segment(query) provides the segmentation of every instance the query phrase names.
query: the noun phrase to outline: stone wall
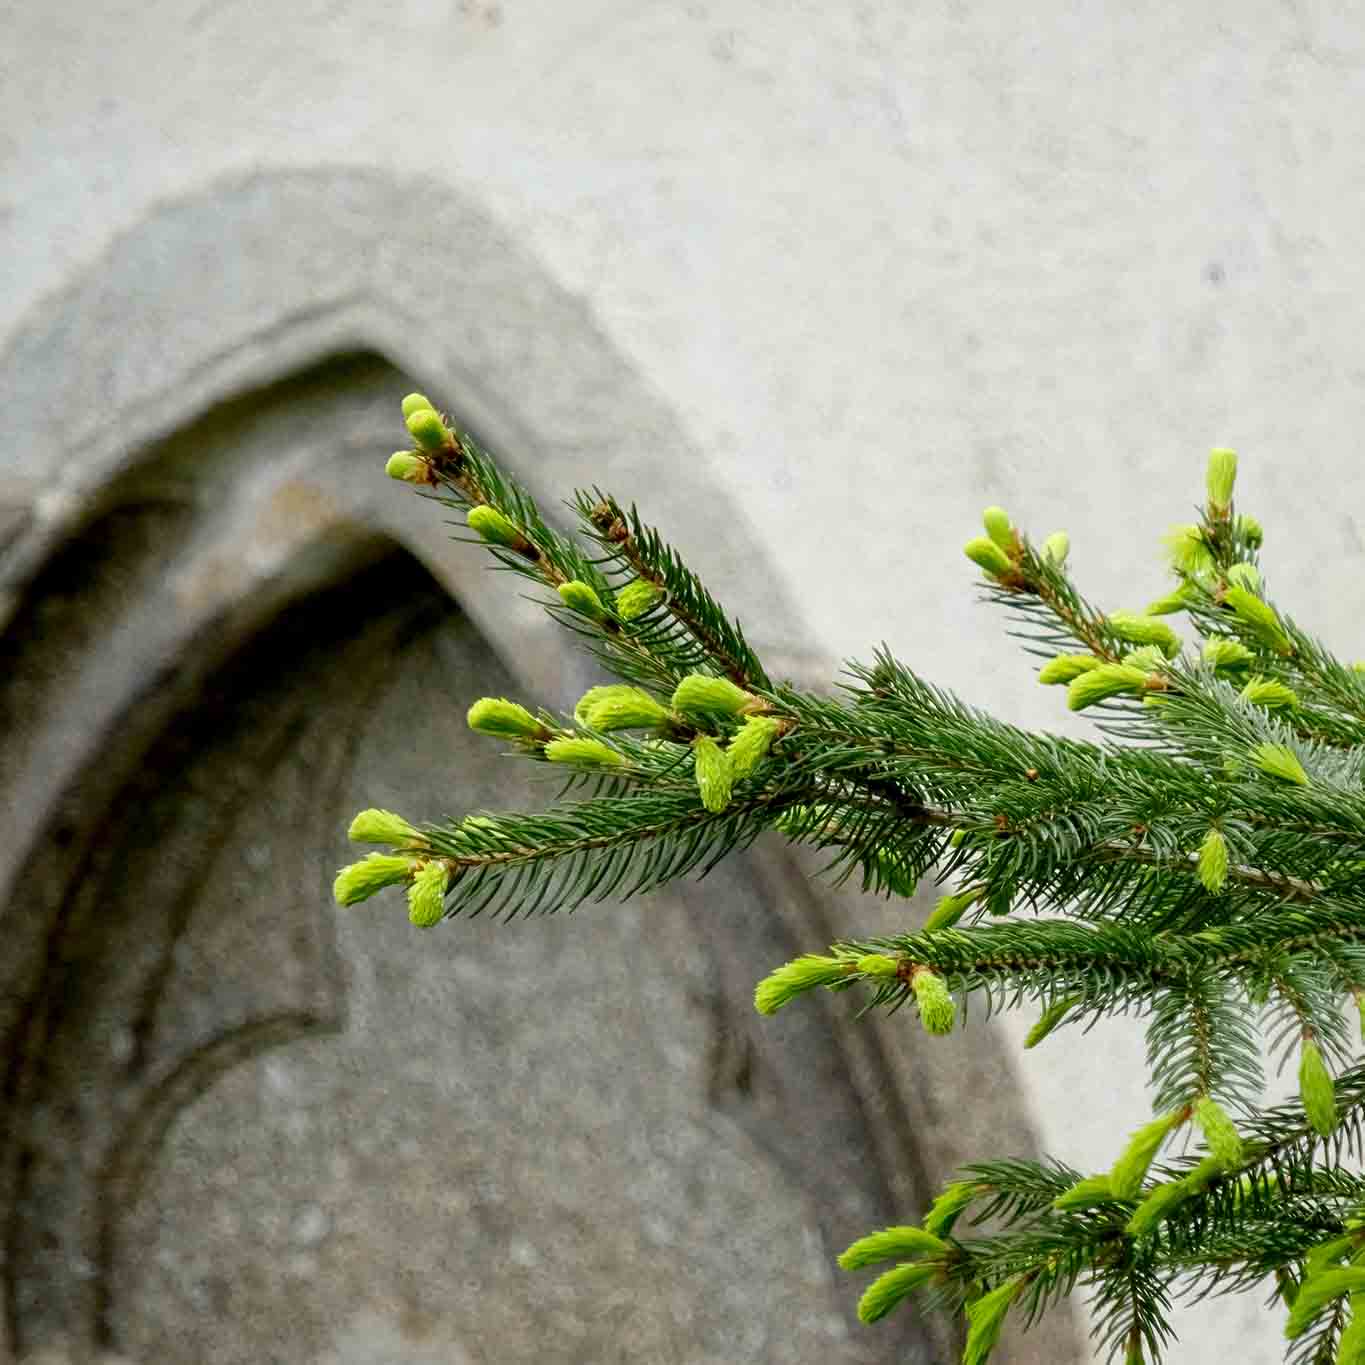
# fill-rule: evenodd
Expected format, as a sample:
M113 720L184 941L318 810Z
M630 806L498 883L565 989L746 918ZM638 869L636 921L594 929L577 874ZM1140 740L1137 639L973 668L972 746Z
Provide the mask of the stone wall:
M345 1067L391 1072L354 1021L368 970L409 940L379 918L336 919L325 898L339 817L289 802L288 649L257 665L249 689L270 714L222 751L188 725L283 610L303 611L297 638L324 638L329 590L382 560L434 614L417 624L404 677L447 627L466 657L487 651L526 698L564 707L581 679L562 643L376 471L394 436L394 395L416 385L441 398L547 499L594 480L642 501L793 677L822 681L879 639L969 699L1024 723L1069 726L985 613L967 611L972 575L958 553L983 504L1001 502L1034 532L1069 527L1082 580L1106 606L1138 606L1163 589L1154 536L1189 513L1209 445L1241 448L1247 506L1264 518L1272 588L1347 653L1365 602L1356 501L1365 172L1350 119L1365 86L1363 30L1351 5L1214 0L1202 5L692 3L529 0L248 5L115 0L95 6L11 5L0 59L0 619L8 622L0 684L1 1031L6 1045L4 1348L35 1350L48 1338L146 1353L267 1349L211 1333L253 1313L291 1333L278 1358L477 1358L488 1348L448 1310L431 1323L414 1280L340 1316L324 1296L352 1249L341 1191L370 1182L325 1171L327 1149L360 1163L352 1132L315 1135ZM790 1066L831 1036L822 1085L846 1074L849 1152L870 1151L858 1209L917 1210L923 1180L981 1153L1033 1142L1080 1166L1098 1164L1143 1112L1140 1028L1125 1023L1019 1057L1023 1019L938 1050L847 1022L835 1011L791 1039ZM767 906L762 944L725 943L723 987L700 948L668 945L726 1005L674 1003L678 1106L622 1138L620 1173L662 1127L716 1123L756 1144L751 1192L782 1176L783 1215L826 1248L846 1233L801 1212L810 1169L770 1145L805 1128L775 1098L781 1020L754 1032L742 997L756 970L836 929L875 921L876 907L816 894L776 852L760 850L725 895ZM1181 1359L1278 1360L1275 1326L1251 1297L1183 1313ZM278 783L293 873L251 867L247 798ZM645 1344L692 1301L740 1332L714 1263L664 1307L620 1318ZM528 951L636 929L605 907L569 925L498 926ZM641 935L719 915L706 885L639 911ZM289 876L297 943L254 972L242 940L275 923ZM385 780L443 810L464 797L430 762ZM360 677L407 606L397 601L348 644ZM217 1072L176 1061L218 1035L255 1040ZM605 1259L561 1324L629 1281ZM460 965L472 926L458 926L411 960ZM229 907L201 832L213 828L243 891ZM222 1270L189 1247L199 1188ZM452 971L431 1016L481 1010ZM520 1265L507 1238L509 1273L566 1286L555 1262ZM378 781L382 762L336 758L336 809L350 772ZM1063 1318L1047 1359L1085 1358ZM261 1154L290 1142L317 1155L316 1168ZM228 1159L221 1144L246 1129L263 1142ZM551 1254L529 1214L516 1246ZM329 714L360 694L329 679ZM809 1299L846 1315L847 1288ZM177 942L196 968L174 991ZM583 1223L592 1258L617 1254ZM236 1170L240 1199L208 1176ZM447 1097L421 1131L451 1122Z
M19 1360L308 1361L676 1360L680 1362L944 1360L950 1328L912 1313L872 1334L851 1318L856 1289L832 1268L834 1253L860 1232L919 1208L973 1139L1030 1151L1035 1143L1005 1060L958 1037L940 1049L898 1020L855 1021L831 1000L768 1022L752 1013L752 983L773 965L849 924L891 927L905 912L826 891L778 845L761 847L697 884L562 919L459 923L423 935L392 904L339 914L327 893L351 811L368 803L400 807L418 817L546 799L551 793L463 726L469 699L548 686L563 706L593 679L585 660L487 573L479 551L448 542L440 517L382 478L374 459L406 379L375 354L353 351L210 406L180 429L109 445L103 484L90 477L58 532L32 511L14 530L0 700L0 768L17 838L7 849L3 1010L6 1121L1 1149L6 1351ZM1065 1358L1072 1350L1065 1313L1019 1345L1015 1359ZM791 637L760 642L787 673L809 668ZM34 357L70 356L37 335L20 348L10 380Z

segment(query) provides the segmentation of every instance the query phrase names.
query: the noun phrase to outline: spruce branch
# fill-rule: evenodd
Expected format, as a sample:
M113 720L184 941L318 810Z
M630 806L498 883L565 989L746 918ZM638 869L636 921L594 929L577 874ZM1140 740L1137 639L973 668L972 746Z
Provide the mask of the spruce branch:
M999 509L988 509L988 520L998 522L990 513L1000 513L1008 529L997 524L990 540L968 542L967 554L984 569L983 593L1013 616L1021 628L1007 633L1029 642L1026 651L1045 657L1078 646L1103 663L1118 663L1128 648L1100 612L1080 595L1065 568L1066 550L1057 553L1058 541L1052 540L1041 552L1034 549L1026 536L1016 528L1008 527L1008 517Z
M602 555L592 555L574 538L550 527L528 492L502 471L470 435L438 418L444 437L417 453L400 453L390 460L389 474L428 489L428 495L467 516L466 523L503 567L559 594L569 610L551 612L562 624L584 637L609 669L645 686L669 692L681 677L720 659L736 683L767 682L766 675L738 629L672 549L631 512L631 530L622 546L597 527L588 510L599 502L620 514L614 502L599 495L594 504L581 492L574 503ZM698 641L685 649L678 633L659 628L659 611L622 612L613 587L621 588L620 561L629 562L643 580L659 589L664 610L683 623ZM576 614L562 594L573 585L584 585L597 600L601 611Z
M546 610L585 642L618 681L590 689L566 719L503 697L474 701L469 726L563 780L559 798L541 811L485 813L425 826L385 809L360 812L349 837L381 848L338 872L334 894L347 907L400 888L416 928L459 916L549 913L646 891L709 868L769 830L827 853L826 874L905 898L927 877L948 888L917 930L846 938L777 966L754 990L757 1011L771 1015L816 989L853 993L854 1009L904 1010L934 1036L965 1025L969 1005L1040 1010L1026 1047L1121 1013L1145 1020L1152 1114L1090 1175L1053 1160L988 1159L963 1167L922 1219L860 1237L840 1261L851 1272L892 1260L864 1290L858 1316L873 1323L909 1299L966 1317L965 1365L985 1362L1010 1318L1024 1325L1075 1290L1089 1296L1096 1347L1128 1365L1162 1358L1174 1299L1264 1289L1288 1315L1289 1360L1346 1363L1365 1353L1365 1075L1347 1008L1365 1031L1365 671L1340 661L1266 594L1260 522L1235 506L1236 455L1212 452L1199 519L1166 536L1175 588L1142 611L1100 611L1075 585L1064 531L1035 543L996 506L964 550L985 575L981 587L1072 710L1097 708L1099 739L1079 740L1008 725L927 682L883 646L828 695L774 683L736 622L639 511L597 488L574 495L577 536L552 528L526 492L422 395L409 395L402 410L414 446L389 458L388 474L456 512L496 564L547 593ZM1277 1107L1263 1105L1262 1052L1296 1063L1299 1096ZM1180 614L1194 631L1188 646L1165 618Z
M712 667L746 690L768 686L768 677L737 622L731 622L721 607L658 532L644 524L633 504L627 512L609 495L595 488L591 497L580 491L576 504L580 519L600 546L616 577L648 585L655 590L658 616L671 618L678 628L674 631L654 622L651 635L658 649L672 652L680 675Z

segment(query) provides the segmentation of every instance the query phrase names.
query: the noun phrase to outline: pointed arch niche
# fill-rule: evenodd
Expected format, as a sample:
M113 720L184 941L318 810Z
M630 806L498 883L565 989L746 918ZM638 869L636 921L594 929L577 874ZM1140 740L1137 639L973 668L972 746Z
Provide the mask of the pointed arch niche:
M855 1023L827 1001L758 1025L751 984L775 962L890 912L821 890L781 848L759 848L697 884L568 917L411 930L397 901L337 912L328 891L352 810L377 803L421 818L548 797L463 727L468 700L492 691L566 707L593 676L567 643L380 471L398 394L418 383L441 398L544 495L599 476L628 496L648 483L669 501L654 512L715 574L766 595L773 639L801 638L761 555L706 540L715 493L673 422L569 299L462 200L432 207L446 234L406 244L385 234L402 187L343 172L239 181L159 212L9 346L2 366L34 493L11 507L0 575L9 622L0 643L0 796L13 837L0 859L0 1002L3 1345L19 1360L45 1349L169 1362L595 1360L931 1361L948 1349L938 1323L912 1318L862 1334L831 1254L859 1232L912 1214L962 1151L939 1133L951 1105L954 1144L989 1132L991 1149L1033 1147L1023 1107L1005 1063L979 1046L928 1049L896 1021ZM1071 1358L1070 1324L1057 1318L1014 1359ZM73 396L57 437L32 394L38 379ZM804 656L787 645L777 667L800 677ZM220 243L218 270L202 270L203 241Z

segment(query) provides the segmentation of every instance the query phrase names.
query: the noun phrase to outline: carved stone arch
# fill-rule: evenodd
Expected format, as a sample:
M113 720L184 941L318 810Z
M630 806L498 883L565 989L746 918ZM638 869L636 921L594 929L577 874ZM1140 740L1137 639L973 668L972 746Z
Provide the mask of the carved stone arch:
M0 695L0 790L12 839L0 876L11 887L0 976L6 1120L0 1131L6 1332L14 1352L64 1337L76 1351L127 1347L160 1359L450 1359L519 1358L516 1332L532 1324L542 1359L584 1359L614 1340L660 1360L669 1342L768 1324L757 1359L862 1359L933 1359L938 1328L909 1318L872 1339L846 1335L848 1288L829 1283L829 1250L867 1227L906 1216L955 1156L931 1128L965 1087L992 1149L1032 1144L1008 1071L975 1049L928 1056L904 1030L848 1023L827 1003L754 1029L751 982L775 961L838 935L848 913L783 853L762 849L702 883L568 925L455 926L414 954L402 920L343 919L343 934L376 935L350 955L335 946L325 887L350 805L428 797L431 814L498 796L489 757L468 747L459 704L504 676L507 687L565 706L588 676L565 646L377 474L401 381L384 354L443 398L541 493L563 492L557 468L670 498L655 514L705 566L764 601L781 671L806 672L794 622L755 543L715 544L709 512L719 495L673 420L566 294L465 199L428 195L421 222L391 212L411 188L370 174L249 177L156 213L9 346L0 380L28 456L33 500L15 512L0 579L12 596ZM430 1018L447 1017L490 974L499 986L461 1036L516 1035L494 1055L410 1082L433 1095L465 1075L503 1126L474 1133L478 1151L509 1141L529 1109L540 1140L504 1166L523 1175L538 1162L564 1183L525 1200L512 1235L477 1196L492 1167L458 1171L475 1193L440 1223L480 1234L463 1249L470 1265L499 1248L512 1262L471 1289L453 1267L406 1267L372 1306L337 1326L309 1319L306 1260L340 1256L312 1274L353 1291L377 1273L360 1252L389 1208L450 1196L412 1173L414 1129L394 1128L396 1162L354 1146L377 1076L404 1074L395 1054L343 1065L345 1038L387 1036L354 1017L356 971L398 973L365 1001L399 1001L404 972L419 974ZM270 1207L265 1186L239 1206L204 1175L221 1169L233 1113L246 1111L288 1148L291 1064L261 1061L260 1050L286 1041L322 1075L352 1077L350 1136L321 1136L319 1150L349 1157L368 1230L314 1200L253 1260L240 1209ZM245 877L265 836L289 845L297 914L280 919L277 869L235 901L203 869L218 857ZM197 1187L206 1211L227 1212L208 1244L237 1278L194 1277L189 1234ZM257 1149L229 1152L253 1178L318 1176L292 1146L273 1167ZM615 1171L643 1183L613 1211L567 1197ZM433 1145L460 1125L445 1092L415 1130ZM530 1054L543 1064L502 1109L496 1075ZM457 1282L506 1333L495 1341L459 1319ZM131 1248L156 1244L160 1222L180 1261L148 1271ZM528 1262L566 1226L582 1262ZM278 1328L278 1341L209 1327L253 1316ZM555 1312L522 1302L547 1275L559 1288ZM668 1169L692 1175L683 1193L649 1188ZM617 1116L616 1145L592 1131L591 1112ZM1065 1359L1065 1323L1033 1345ZM431 760L465 754L458 785ZM360 753L374 715L390 742ZM346 791L355 770L392 792ZM672 1208L676 1244L647 1218ZM464 696L450 696L449 668L463 669ZM260 797L293 781L293 803ZM262 925L285 946L260 953Z

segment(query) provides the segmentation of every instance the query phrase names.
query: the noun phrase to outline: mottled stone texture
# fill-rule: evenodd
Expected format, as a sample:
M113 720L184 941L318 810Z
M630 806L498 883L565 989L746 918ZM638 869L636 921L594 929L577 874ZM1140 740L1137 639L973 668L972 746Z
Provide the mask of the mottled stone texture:
M338 916L325 895L345 816L368 799L419 809L504 804L523 776L468 735L450 698L515 689L480 639L409 563L389 563L286 617L169 724L103 818L49 948L40 1058L19 1080L28 1143L10 1246L19 1329L31 1340L91 1314L98 1335L140 1360L284 1361L364 1358L362 1344L393 1334L398 1358L607 1360L876 1359L865 1338L855 1345L835 1292L814 1193L820 1162L854 1187L824 1212L844 1226L868 1215L884 1184L857 1178L871 1156L856 1093L846 1082L821 1098L833 1122L806 1121L830 1147L819 1155L726 1111L780 1104L799 1120L801 1097L777 1097L751 1042L731 1026L714 957L718 942L771 939L718 927L722 915L766 918L761 885L736 872L689 905L677 895L555 922L459 924L425 936L404 924L401 899ZM837 1066L815 1043L811 1073Z
M342 913L328 894L350 813L374 803L420 818L550 799L555 787L464 728L464 707L481 693L534 696L566 708L593 675L567 638L511 608L513 585L483 572L479 551L447 544L438 516L379 474L396 396L411 384L374 355L350 354L211 407L186 426L114 454L107 479L25 573L12 558L13 608L0 648L0 778L24 838L0 858L7 952L0 963L5 1123L0 1131L5 1349L31 1360L410 1362L939 1362L953 1354L948 1324L907 1312L872 1332L851 1318L859 1284L833 1268L834 1253L868 1228L916 1215L935 1186L968 1151L1034 1149L1011 1073L985 1032L932 1045L909 1018L854 1020L846 998L815 999L768 1021L752 1012L752 983L774 964L849 930L902 923L907 911L824 889L775 841L727 863L702 882L568 916L411 929L397 894ZM1064 1313L1005 1354L1016 1362L1076 1357ZM774 593L759 641L783 672L807 668ZM395 543L402 522L429 559L426 569Z
M51 649L10 676L0 747L0 1031L7 1040L47 948L48 864L101 811L227 645L247 639L287 600L326 586L387 538L415 554L535 700L570 703L563 646L478 574L374 469L393 444L393 394L413 382L452 404L548 499L594 479L641 501L795 676L823 679L882 639L939 682L1015 721L1075 729L986 612L969 610L973 573L958 553L982 506L1000 502L1034 534L1067 527L1083 584L1103 607L1139 607L1165 589L1155 536L1189 514L1209 445L1240 448L1247 507L1265 519L1271 587L1328 643L1354 658L1365 600L1358 490L1365 172L1356 117L1365 83L1365 30L1356 7L1326 1L858 0L403 0L382 6L319 0L267 7L219 0L0 5L0 621L19 611ZM1021 1084L1011 1091L979 1033L934 1054L971 1067L960 1095L916 1078L906 1091L938 1116L912 1125L915 1149L950 1163L1015 1144L981 1109L985 1091L1026 1100L1048 1152L1097 1169L1146 1113L1140 1023L1130 1019L1020 1055L1026 1015L999 1026ZM89 613L65 636L26 598L36 573L111 506L156 503L164 556L91 563ZM1181 1311L1179 1360L1269 1365L1283 1354L1272 1316L1250 1295ZM354 349L382 353L402 374L294 386L262 416L258 387ZM393 1356L393 1318L381 1316L337 1350L349 1361ZM900 1129L873 1124L883 1173L915 1165ZM135 483L166 441L180 476ZM238 427L200 421L236 394ZM840 905L835 927L865 922L866 906Z

